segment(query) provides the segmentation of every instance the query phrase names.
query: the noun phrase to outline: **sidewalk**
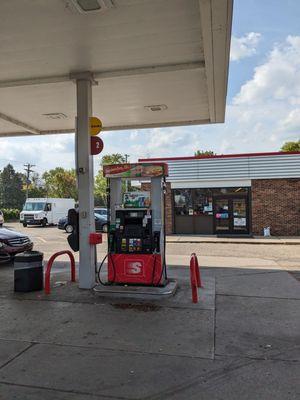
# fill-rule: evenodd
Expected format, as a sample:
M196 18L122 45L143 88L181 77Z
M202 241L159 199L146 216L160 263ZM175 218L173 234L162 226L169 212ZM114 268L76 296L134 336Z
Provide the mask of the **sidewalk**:
M300 236L294 237L277 237L273 236L269 237L258 236L241 238L242 237L218 237L214 235L209 236L199 235L175 235L168 235L166 239L167 243L225 243L233 243L235 244L240 243L245 244L249 244L280 245L300 245Z

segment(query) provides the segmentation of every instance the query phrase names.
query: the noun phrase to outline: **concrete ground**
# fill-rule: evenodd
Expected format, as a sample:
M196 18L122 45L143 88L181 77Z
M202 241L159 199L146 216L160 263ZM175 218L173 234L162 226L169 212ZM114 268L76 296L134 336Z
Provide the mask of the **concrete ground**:
M162 400L166 399L267 400L299 399L300 395L300 284L297 279L300 268L300 245L212 243L168 243L168 260L170 276L179 280L179 290L173 298L148 301L104 297L92 291L79 290L76 284L68 284L69 270L64 260L57 262L53 271L51 295L47 296L40 292L24 294L13 292L13 270L11 266L0 266L0 399L32 400L69 399L80 400L131 399ZM66 248L66 235L55 228L25 228L35 242L35 248L44 252L46 260L54 251ZM187 264L192 251L198 252L202 273L203 286L198 304L192 304ZM105 244L99 247L99 260L105 251Z

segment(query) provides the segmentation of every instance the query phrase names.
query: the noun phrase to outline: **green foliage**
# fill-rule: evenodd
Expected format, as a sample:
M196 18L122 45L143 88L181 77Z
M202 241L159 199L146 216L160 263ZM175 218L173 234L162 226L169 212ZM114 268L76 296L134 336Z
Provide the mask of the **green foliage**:
M73 169L69 170L59 167L48 171L43 174L43 178L45 183L45 190L48 197L67 198L72 198L76 200L78 199L78 195L77 188L75 170Z
M60 167L44 172L42 180L37 173L32 173L30 177L29 193L29 197L36 197L40 198L47 197L70 198L78 200L78 196L76 178L76 174L74 169L68 170ZM0 173L0 208L6 212L5 219L17 219L20 215L14 210L21 210L25 202L26 192L26 185L25 187L26 178L25 174L15 172L13 166L9 164ZM95 178L95 204L99 206L106 206L106 178L103 177L102 168ZM123 155L118 153L102 156L101 165L125 163L127 158ZM131 187L129 182L129 189ZM123 188L125 188L125 182Z
M31 198L42 198L47 197L47 192L46 188L41 186L39 187L32 185L29 186L28 197Z
M16 209L9 209L5 208L1 210L3 212L4 218L5 221L16 220L18 220L20 215L20 210Z
M107 189L106 179L107 178L103 177L103 173L101 169L96 176L95 179L94 193L95 201L95 205L100 206L106 206L106 187Z
M47 191L38 173L35 172L31 174L30 180L31 182L29 186L28 195L29 198L42 198L47 197ZM26 180L26 176L24 176L24 180Z
M212 156L216 154L212 151L208 150L207 151L201 150L197 150L196 152L195 150L194 156Z
M300 139L297 141L295 141L285 142L281 148L281 151L285 152L289 152L300 151Z
M23 205L25 201L25 194L23 190L23 175L20 173L16 173L12 165L8 164L0 173L0 208L17 209L22 209Z
M95 205L100 206L106 206L106 190L107 186L106 179L107 178L103 177L103 172L101 168L95 178L95 185L94 189L95 199ZM121 154L117 153L113 153L115 154L107 155L103 156L100 164L102 168L105 165L116 164L121 164L126 162L126 157Z
M126 157L123 155L119 153L115 153L108 155L104 155L101 160L101 166L105 165L116 164L121 164L126 162Z

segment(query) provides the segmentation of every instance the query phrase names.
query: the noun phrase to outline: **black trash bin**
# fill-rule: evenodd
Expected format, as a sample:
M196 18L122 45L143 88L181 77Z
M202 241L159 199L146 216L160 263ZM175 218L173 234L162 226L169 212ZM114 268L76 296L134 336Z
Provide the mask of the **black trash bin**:
M43 288L43 253L36 251L29 251L27 252L21 253L15 256L14 263L14 291L19 292L26 292L42 290Z

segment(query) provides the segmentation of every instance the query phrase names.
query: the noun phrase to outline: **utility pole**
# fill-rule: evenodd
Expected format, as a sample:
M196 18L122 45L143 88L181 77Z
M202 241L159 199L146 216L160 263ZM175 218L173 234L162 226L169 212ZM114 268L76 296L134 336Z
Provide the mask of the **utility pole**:
M28 198L29 186L30 182L29 177L30 179L30 173L33 172L34 172L31 168L36 166L29 163L26 164L24 164L24 169L26 173L26 199Z
M125 191L128 192L128 181L126 178L125 183ZM128 158L131 156L128 154L123 155L125 156L125 163L129 162L128 161Z

